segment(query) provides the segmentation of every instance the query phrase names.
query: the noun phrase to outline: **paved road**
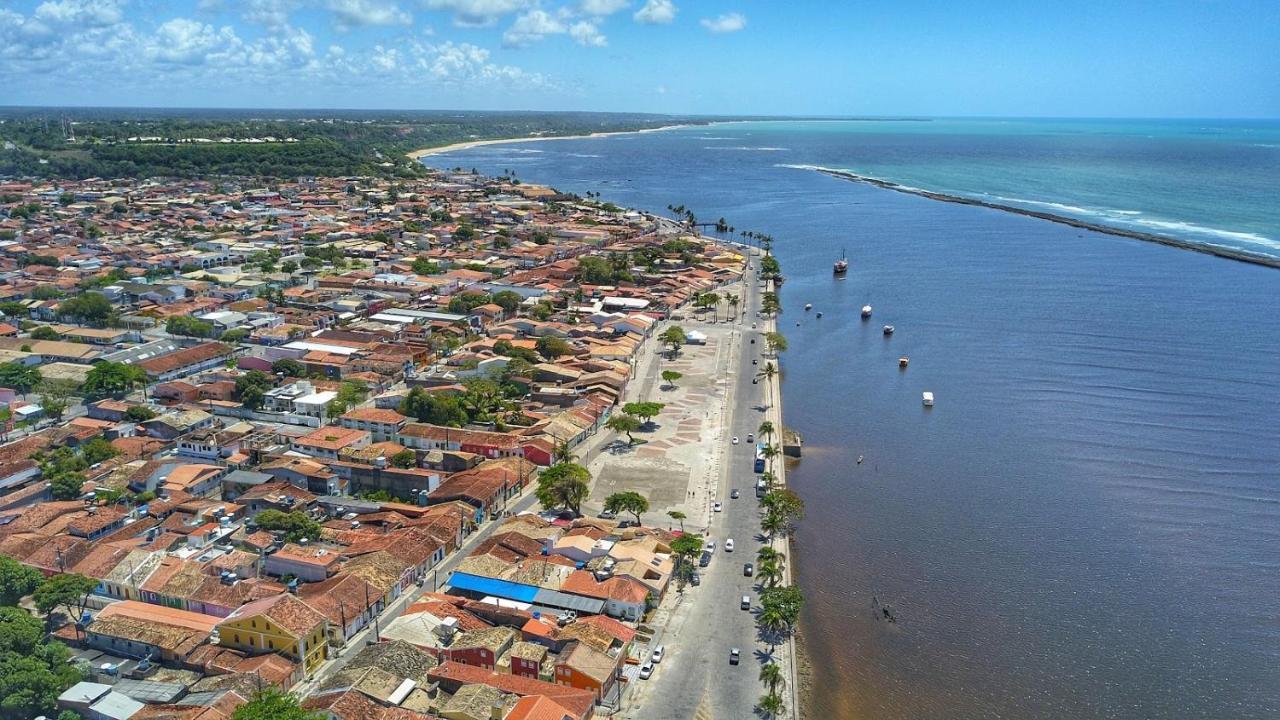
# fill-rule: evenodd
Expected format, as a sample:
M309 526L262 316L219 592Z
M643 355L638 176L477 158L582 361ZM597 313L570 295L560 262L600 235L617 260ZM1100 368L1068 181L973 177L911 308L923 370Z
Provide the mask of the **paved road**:
M753 562L760 543L760 517L754 491L754 451L746 436L755 432L764 417L765 385L751 383L755 372L764 364L761 331L750 329L759 305L759 287L750 279L738 331L744 334L740 354L731 368L730 417L725 444L736 434L741 444L729 448L719 495L725 511L714 514L709 535L718 542L711 565L703 570L701 586L689 588L662 641L667 646L666 657L650 680L641 682L635 697L639 707L629 708L626 716L647 719L698 720L750 718L764 689L757 676L769 647L758 641L754 621L758 588L755 578L743 577L743 563ZM732 646L743 652L740 666L728 664ZM740 610L740 598L745 594L752 598L752 611ZM723 546L728 538L735 540L735 551L727 553ZM731 488L740 489L740 498L732 501L729 497ZM752 359L758 359L761 365L752 365Z

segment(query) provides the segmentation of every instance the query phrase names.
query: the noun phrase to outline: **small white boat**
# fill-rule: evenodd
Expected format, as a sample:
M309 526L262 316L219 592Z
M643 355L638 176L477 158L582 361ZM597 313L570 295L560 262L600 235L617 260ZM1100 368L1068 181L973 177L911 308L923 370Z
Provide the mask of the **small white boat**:
M861 318L865 320L871 317L872 313L872 305L864 305L861 309Z
M904 355L899 358L898 362L899 368L906 368L909 363L909 357Z
M932 392L926 391L922 393L922 402L925 407L930 407L934 406L934 396Z
M895 328L891 325L884 325L883 328L883 334L886 336L893 335Z
M812 304L806 304L804 308L806 312L807 311L809 311L813 308Z

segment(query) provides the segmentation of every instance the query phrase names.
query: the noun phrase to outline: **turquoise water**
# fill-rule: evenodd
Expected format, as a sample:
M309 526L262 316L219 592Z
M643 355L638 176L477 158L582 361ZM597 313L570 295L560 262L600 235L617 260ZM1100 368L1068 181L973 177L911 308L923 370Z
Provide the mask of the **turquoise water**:
M769 153L781 164L804 168L814 166L842 170L907 186L1058 214L1119 228L1169 236L1188 241L1280 256L1280 121L1165 120L1015 120L936 119L924 121L773 122L715 126L708 148Z
M657 212L680 203L705 218L773 235L784 272L782 328L791 346L782 359L784 420L805 436L805 456L787 476L808 505L792 561L808 600L801 625L814 666L813 717L856 720L985 720L992 718L1087 720L1271 720L1280 716L1280 333L1280 271L985 208L940 202L796 168L829 166L941 192L996 194L1171 225L1185 238L1265 251L1278 236L1274 123L941 121L923 122L764 123L688 128L670 132L484 147L428 159L430 164L516 172L520 178ZM852 265L845 280L832 278L832 261L846 253ZM885 623L872 599L894 607L898 623ZM920 407L926 389L939 400L929 412ZM875 306L872 321L857 319L862 304Z

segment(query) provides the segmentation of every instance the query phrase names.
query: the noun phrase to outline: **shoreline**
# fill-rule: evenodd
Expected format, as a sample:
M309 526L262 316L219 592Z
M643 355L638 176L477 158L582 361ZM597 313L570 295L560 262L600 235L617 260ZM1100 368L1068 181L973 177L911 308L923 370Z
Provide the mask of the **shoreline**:
M419 160L425 157L484 146L540 141L590 139L623 135L651 133L704 125L699 123L683 123L652 128L601 132L573 135L552 135L509 138L481 139L459 142L441 146L416 150L406 153L409 158ZM711 125L716 123L705 123Z
M1080 229L1152 243L1214 256L1235 261L1280 269L1280 258L1244 250L1197 243L1157 234L1125 229L1078 219L1063 215L1026 209L1011 205L944 193L903 186L892 182L845 171L813 166L804 168L838 179L868 184L881 188L938 201L985 208L1066 225Z

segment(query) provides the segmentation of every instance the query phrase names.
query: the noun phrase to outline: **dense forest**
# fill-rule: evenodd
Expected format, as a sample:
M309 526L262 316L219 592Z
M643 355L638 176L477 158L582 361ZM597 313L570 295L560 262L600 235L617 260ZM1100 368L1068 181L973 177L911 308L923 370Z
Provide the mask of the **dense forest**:
M408 151L475 139L563 135L644 129L682 122L705 122L696 118L631 114L593 113L285 111L0 108L0 176L63 178L246 175L266 177L373 175L411 177L423 172L420 165L404 156Z

